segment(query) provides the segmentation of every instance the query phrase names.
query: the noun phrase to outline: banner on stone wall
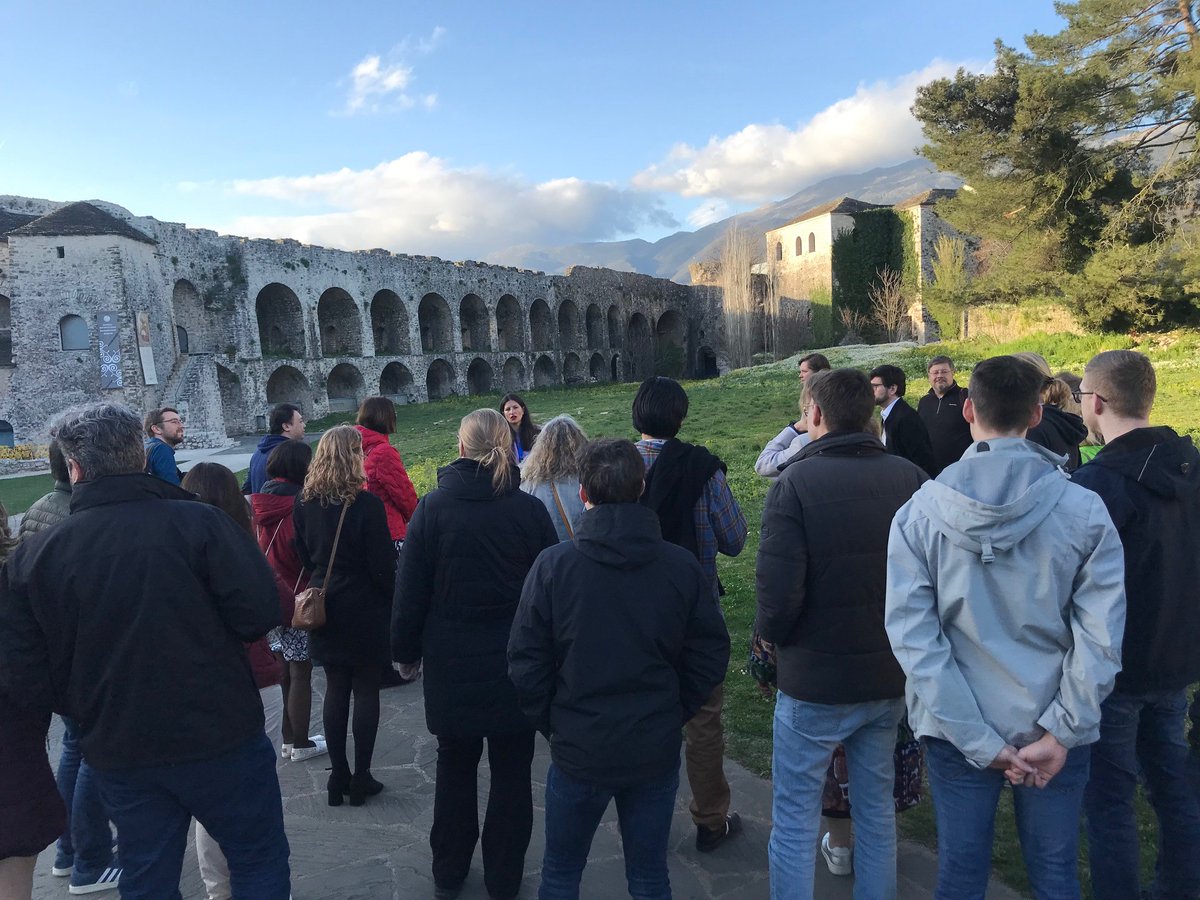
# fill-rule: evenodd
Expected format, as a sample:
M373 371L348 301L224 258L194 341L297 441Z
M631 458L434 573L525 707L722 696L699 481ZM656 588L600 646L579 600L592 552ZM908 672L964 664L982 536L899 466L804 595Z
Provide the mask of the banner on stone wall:
M148 312L142 311L136 314L137 330L137 342L145 385L157 385L158 382L151 343L150 328Z
M101 389L109 390L123 388L119 339L120 335L118 312L101 312L97 314L100 362L100 375Z

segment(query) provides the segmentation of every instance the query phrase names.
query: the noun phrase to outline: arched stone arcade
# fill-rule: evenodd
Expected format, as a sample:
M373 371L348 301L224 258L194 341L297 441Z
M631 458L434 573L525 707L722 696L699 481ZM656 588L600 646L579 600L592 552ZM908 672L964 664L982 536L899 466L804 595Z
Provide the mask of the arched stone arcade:
M467 373L468 394L472 396L492 392L493 376L493 370L490 364L482 358L476 358L470 363Z
M440 358L434 360L429 366L426 377L427 396L429 400L438 400L454 395L456 391L455 381L456 377L455 372L448 362Z
M504 294L499 300L496 310L496 322L499 345L498 350L505 352L519 352L525 349L525 338L524 317L519 303L515 297L509 294Z
M258 292L255 303L261 356L269 357L303 358L305 354L304 332L305 328L303 312L298 297L290 288L280 283L270 283Z
M329 407L330 412L342 412L356 410L360 402L366 395L365 381L359 369L348 363L337 364L331 371L326 383Z
M327 290L320 296L317 307L317 315L322 357L362 356L362 326L358 306L348 292L336 287Z
M459 319L463 352L488 352L491 348L489 329L489 318L487 309L481 298L474 294L467 294L461 302L459 309Z
M655 373L674 378L682 378L688 371L687 334L687 323L679 313L673 310L667 310L660 316L655 328Z
M288 365L281 365L272 372L266 381L266 399L268 404L290 403L301 409L304 414L311 415L313 410L312 393L308 380L298 369Z
M411 371L405 366L398 362L391 362L386 365L381 373L379 389L380 395L387 397L397 404L405 404L412 400L414 381Z
M552 358L543 354L537 358L534 368L534 387L548 387L558 383L558 369Z
M453 326L449 305L443 297L436 293L429 293L422 298L418 310L418 316L421 339L421 348L423 353L447 353L454 352Z
M583 336L578 308L575 303L569 300L563 300L559 307L558 316L560 347L564 350L581 349L583 345Z
M385 289L377 292L371 302L371 317L374 346L376 355L408 355L411 351L409 316L402 301L396 293L390 290Z
M549 306L545 300L538 298L531 304L529 316L530 320L530 330L532 341L532 349L536 351L556 349L557 344L554 338L554 328Z
M586 310L586 323L587 345L588 349L601 349L607 346L605 316L597 304L589 304Z
M503 368L503 387L506 392L522 390L526 388L526 380L525 367L522 361L516 357L510 357L505 362Z

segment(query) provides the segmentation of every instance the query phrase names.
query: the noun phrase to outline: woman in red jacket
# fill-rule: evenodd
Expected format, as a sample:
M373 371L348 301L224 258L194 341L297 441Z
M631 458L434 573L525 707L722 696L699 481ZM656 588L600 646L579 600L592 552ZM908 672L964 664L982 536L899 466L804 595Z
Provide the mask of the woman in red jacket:
M364 456L364 468L367 475L367 490L379 497L384 502L390 534L398 549L403 541L407 530L407 524L415 511L418 500L413 484L405 469L399 451L388 441L388 436L396 430L396 412L394 404L390 399L380 396L366 398L359 408L356 427L362 436Z

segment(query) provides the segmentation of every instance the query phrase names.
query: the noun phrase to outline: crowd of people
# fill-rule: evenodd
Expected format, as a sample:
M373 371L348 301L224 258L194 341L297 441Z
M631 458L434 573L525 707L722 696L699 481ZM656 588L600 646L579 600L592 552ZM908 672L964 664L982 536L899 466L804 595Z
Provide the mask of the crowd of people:
M277 405L242 485L220 464L175 465L186 427L178 411L99 404L66 412L53 424L49 458L56 487L28 509L16 538L0 527L0 898L29 897L36 854L57 840L53 869L75 895L119 889L123 898L176 898L191 821L207 897L284 900L290 896L289 846L276 766L328 754L327 804L361 806L388 787L371 774L383 687L420 681L437 759L430 847L436 897L457 897L479 844L489 897L518 896L533 828L532 763L539 731L550 744L540 898L576 898L602 814L616 803L631 897L669 898L668 837L683 773L698 853L712 853L742 830L724 770L723 690L731 652L716 558L741 554L749 531L720 457L680 438L690 401L679 382L660 376L642 383L631 406L635 439L589 439L566 414L536 426L525 400L514 393L461 419L454 461L437 472L437 487L419 499L395 445L396 407L383 396L363 400L355 424L330 427L311 448L300 408ZM912 408L902 368L834 368L821 353L801 357L799 416L765 446L754 471L770 480L756 564L756 617L747 666L774 705L770 887L772 898L811 898L819 856L834 875L853 875L856 899L897 896L896 814L919 803L927 775L938 829L938 898L983 898L990 874L995 808L1006 785L1012 791L1021 848L1036 897L1078 898L1078 832L1086 822L1094 897L1131 900L1142 895L1134 794L1143 781L1160 828L1152 897L1200 898L1200 722L1187 745L1188 688L1200 680L1200 553L1200 456L1190 439L1149 421L1157 383L1148 359L1131 351L1105 351L1076 378L1033 354L993 357L975 365L964 388L948 356L929 360L929 392ZM45 751L51 713L64 719L57 781ZM323 669L322 734L312 734L313 665ZM486 747L491 778L481 826L477 771Z

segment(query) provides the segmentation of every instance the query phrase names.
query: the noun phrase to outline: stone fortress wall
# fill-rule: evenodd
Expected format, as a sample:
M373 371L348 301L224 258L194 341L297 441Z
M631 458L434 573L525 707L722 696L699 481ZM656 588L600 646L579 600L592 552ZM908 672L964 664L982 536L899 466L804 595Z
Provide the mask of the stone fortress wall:
M720 293L643 275L577 266L560 276L468 261L455 262L378 250L351 252L309 246L290 240L252 240L131 215L109 204L55 204L0 197L0 433L7 424L16 443L38 440L53 414L71 405L110 397L140 409L166 404L179 406L188 423L188 446L221 445L229 435L263 430L269 407L282 400L298 404L308 417L353 409L364 396L381 393L403 403L545 386L640 380L656 372L689 377L715 373L722 335ZM120 360L101 382L101 320L110 316L108 357ZM21 224L3 220L5 210L23 215ZM11 349L5 359L5 324Z

